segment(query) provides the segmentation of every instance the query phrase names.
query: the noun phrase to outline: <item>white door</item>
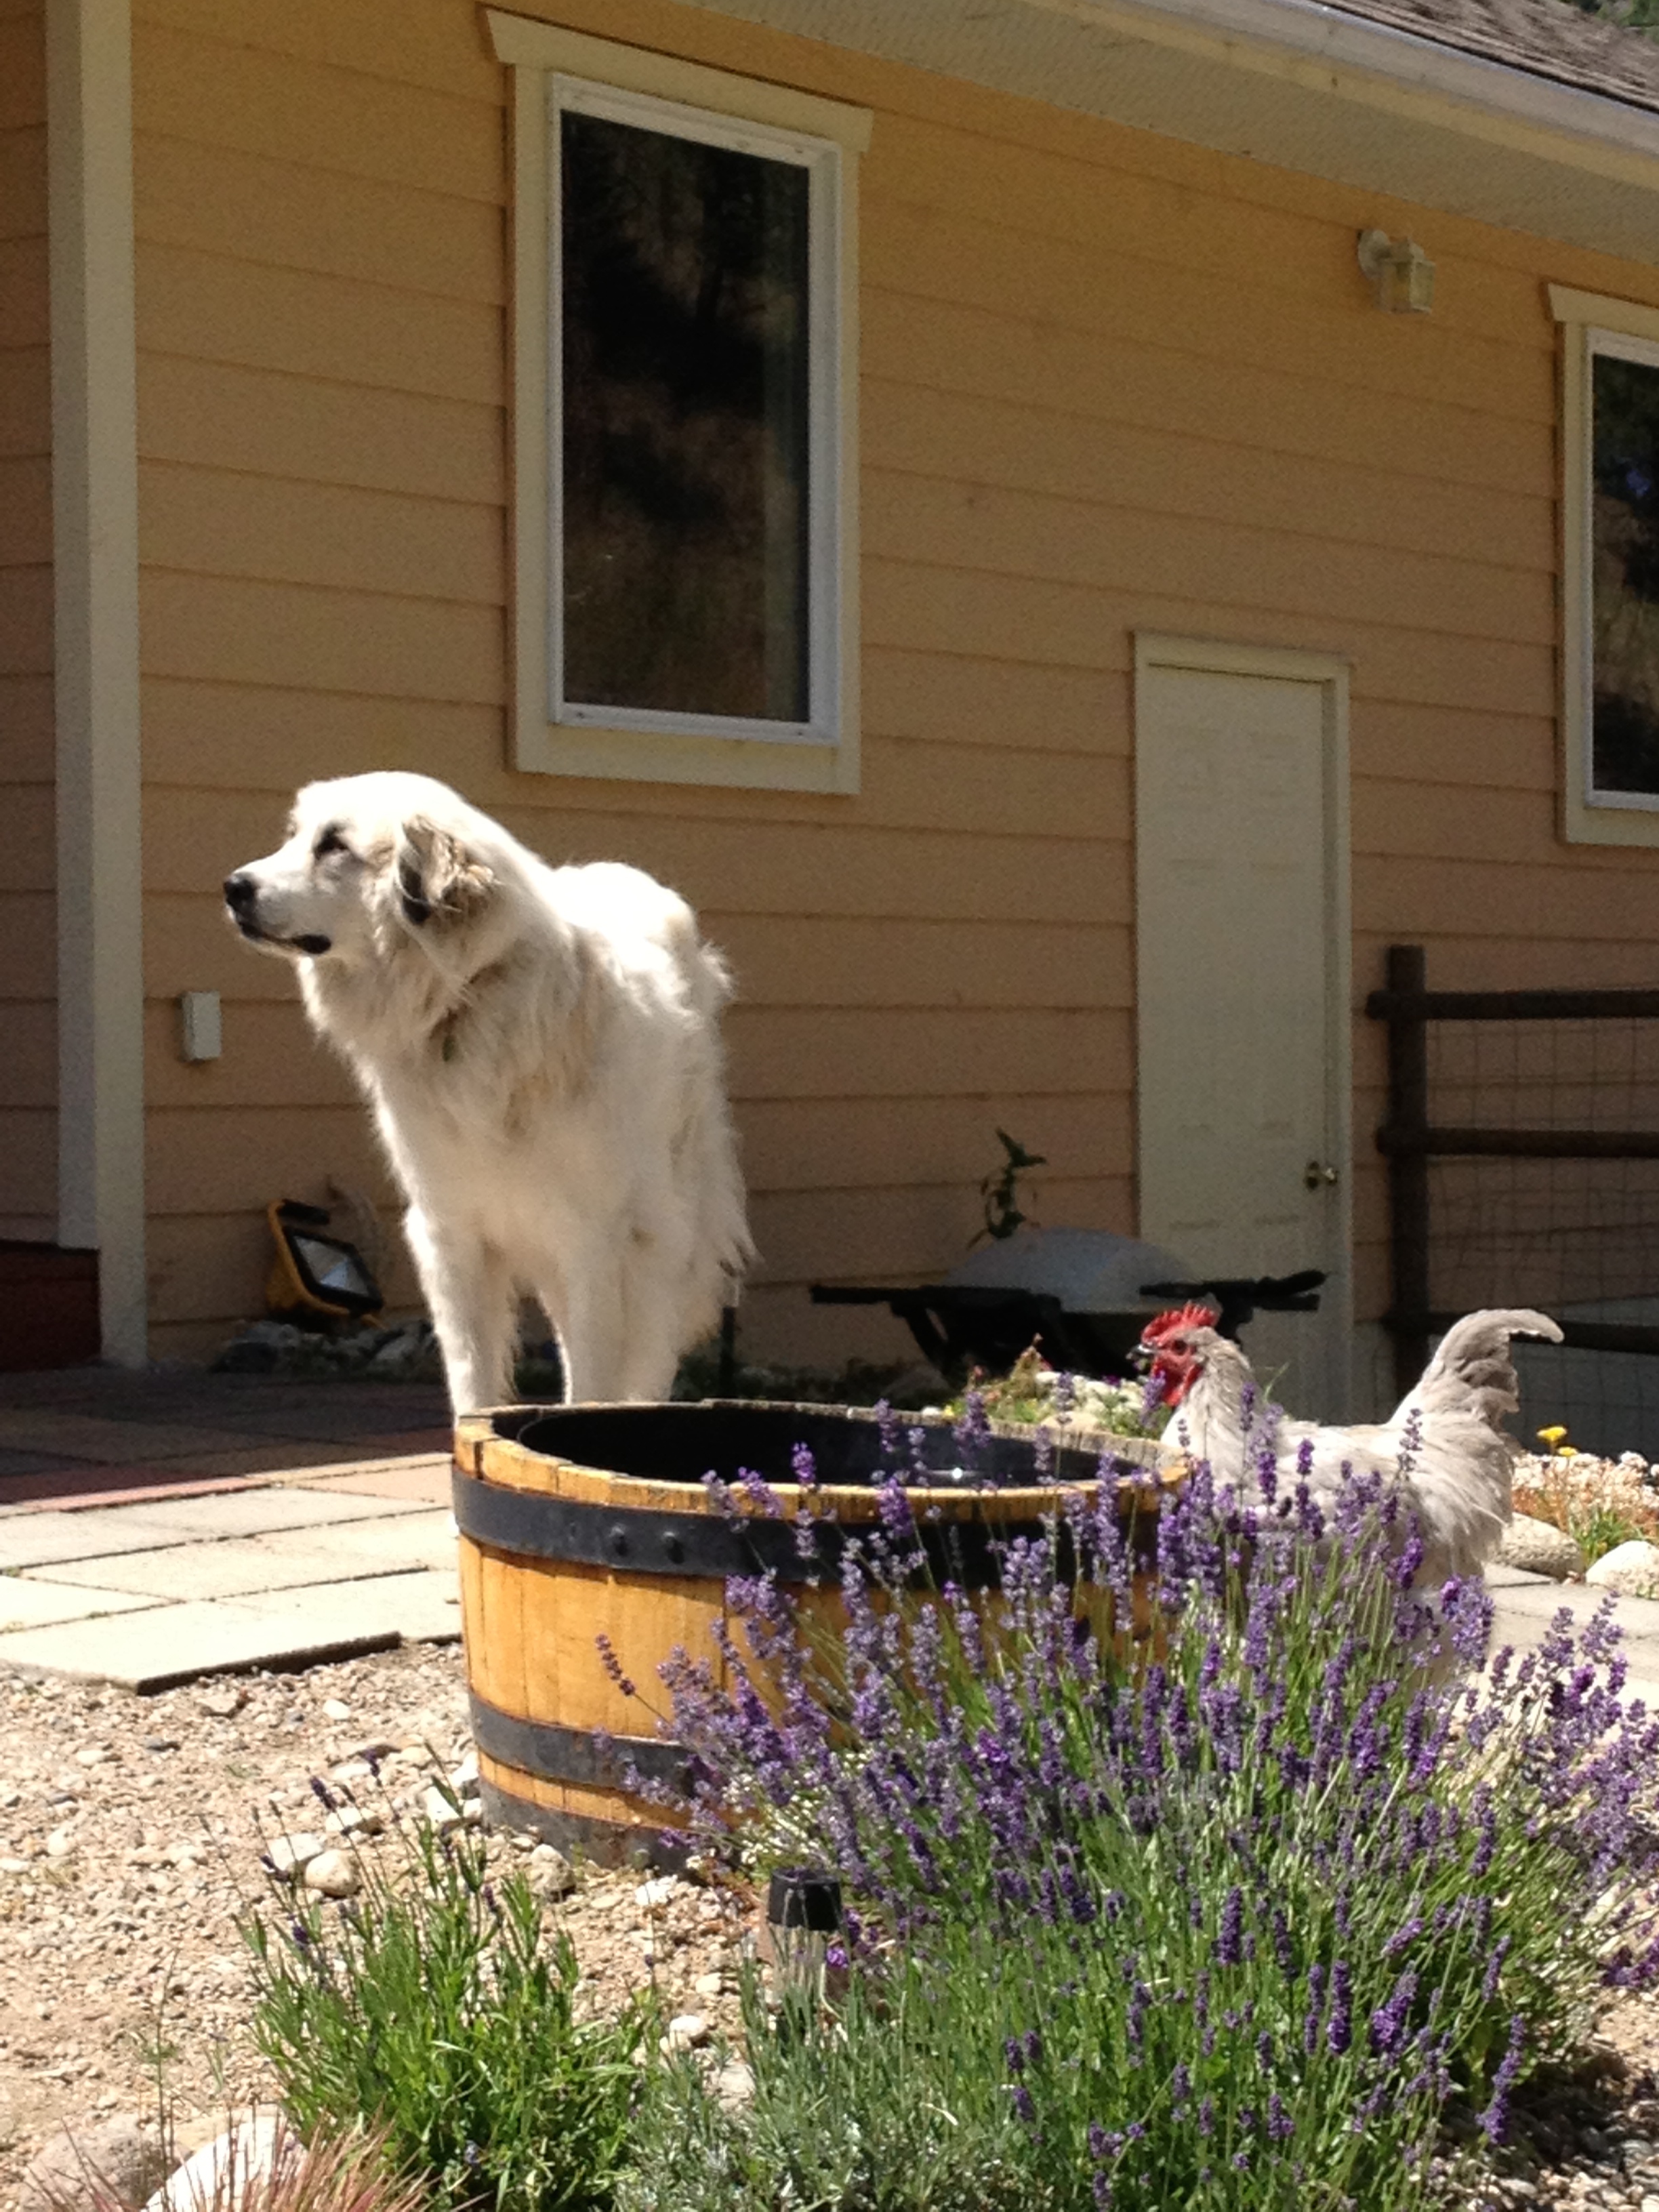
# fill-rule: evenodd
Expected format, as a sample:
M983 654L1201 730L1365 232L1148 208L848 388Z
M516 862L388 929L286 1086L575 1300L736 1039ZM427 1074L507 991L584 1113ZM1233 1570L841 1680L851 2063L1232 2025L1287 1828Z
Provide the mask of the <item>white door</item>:
M1259 1316L1241 1338L1261 1378L1294 1413L1331 1419L1346 1411L1350 1328L1347 836L1345 665L1327 657L1145 636L1137 640L1136 763L1139 1234L1188 1260L1197 1275L1279 1275L1316 1267L1329 1275L1317 1316Z

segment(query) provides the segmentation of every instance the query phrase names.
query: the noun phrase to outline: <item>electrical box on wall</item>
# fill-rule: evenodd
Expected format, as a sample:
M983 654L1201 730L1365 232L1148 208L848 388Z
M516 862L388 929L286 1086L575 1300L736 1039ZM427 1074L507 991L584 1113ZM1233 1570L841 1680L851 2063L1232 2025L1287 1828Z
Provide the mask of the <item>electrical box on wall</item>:
M181 1058L189 1063L216 1060L222 1053L221 998L217 991L185 992L179 998Z

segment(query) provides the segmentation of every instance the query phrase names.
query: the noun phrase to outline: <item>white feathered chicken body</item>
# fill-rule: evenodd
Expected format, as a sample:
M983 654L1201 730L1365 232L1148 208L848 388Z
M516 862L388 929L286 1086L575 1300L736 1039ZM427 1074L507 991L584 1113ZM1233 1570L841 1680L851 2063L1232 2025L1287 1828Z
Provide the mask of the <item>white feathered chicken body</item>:
M1383 1424L1327 1427L1286 1418L1264 1423L1260 1389L1243 1351L1215 1331L1206 1309L1192 1306L1158 1317L1141 1339L1172 1415L1164 1442L1195 1461L1207 1462L1215 1477L1247 1498L1261 1498L1255 1455L1272 1435L1279 1494L1305 1477L1316 1500L1328 1503L1352 1476L1379 1475L1387 1486L1405 1491L1428 1549L1418 1579L1424 1587L1475 1571L1495 1551L1511 1514L1511 1472L1517 1445L1504 1428L1504 1417L1518 1406L1518 1387L1509 1345L1516 1334L1561 1341L1562 1331L1548 1316L1528 1310L1487 1310L1468 1315L1449 1330L1418 1384ZM1253 1419L1246 1408L1252 1395L1257 1407Z

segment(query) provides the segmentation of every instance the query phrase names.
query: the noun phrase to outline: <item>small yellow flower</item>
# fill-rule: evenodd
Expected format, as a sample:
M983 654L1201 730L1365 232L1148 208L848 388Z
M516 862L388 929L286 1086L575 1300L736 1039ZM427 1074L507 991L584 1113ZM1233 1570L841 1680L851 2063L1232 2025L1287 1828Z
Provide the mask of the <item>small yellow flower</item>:
M1536 1432L1539 1438L1555 1452L1568 1432L1565 1425L1554 1425L1541 1429Z

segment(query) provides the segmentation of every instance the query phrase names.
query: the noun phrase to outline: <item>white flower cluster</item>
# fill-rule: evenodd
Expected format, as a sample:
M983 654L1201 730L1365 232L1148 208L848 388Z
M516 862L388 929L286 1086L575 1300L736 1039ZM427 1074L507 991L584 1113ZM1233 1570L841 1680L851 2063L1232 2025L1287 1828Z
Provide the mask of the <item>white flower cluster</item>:
M1626 1535L1646 1535L1659 1517L1659 1465L1631 1450L1613 1458L1578 1451L1565 1443L1565 1430L1541 1431L1540 1440L1552 1447L1547 1452L1521 1452L1513 1468L1513 1486L1517 1510L1544 1518L1571 1533L1593 1557Z
M1117 1382L1078 1377L1071 1378L1070 1419L1075 1426L1103 1428L1116 1433L1139 1432L1145 1426L1145 1389L1139 1382ZM1057 1408L1060 1377L1051 1370L1039 1376L1039 1388L1049 1403L1049 1418L1054 1418Z

